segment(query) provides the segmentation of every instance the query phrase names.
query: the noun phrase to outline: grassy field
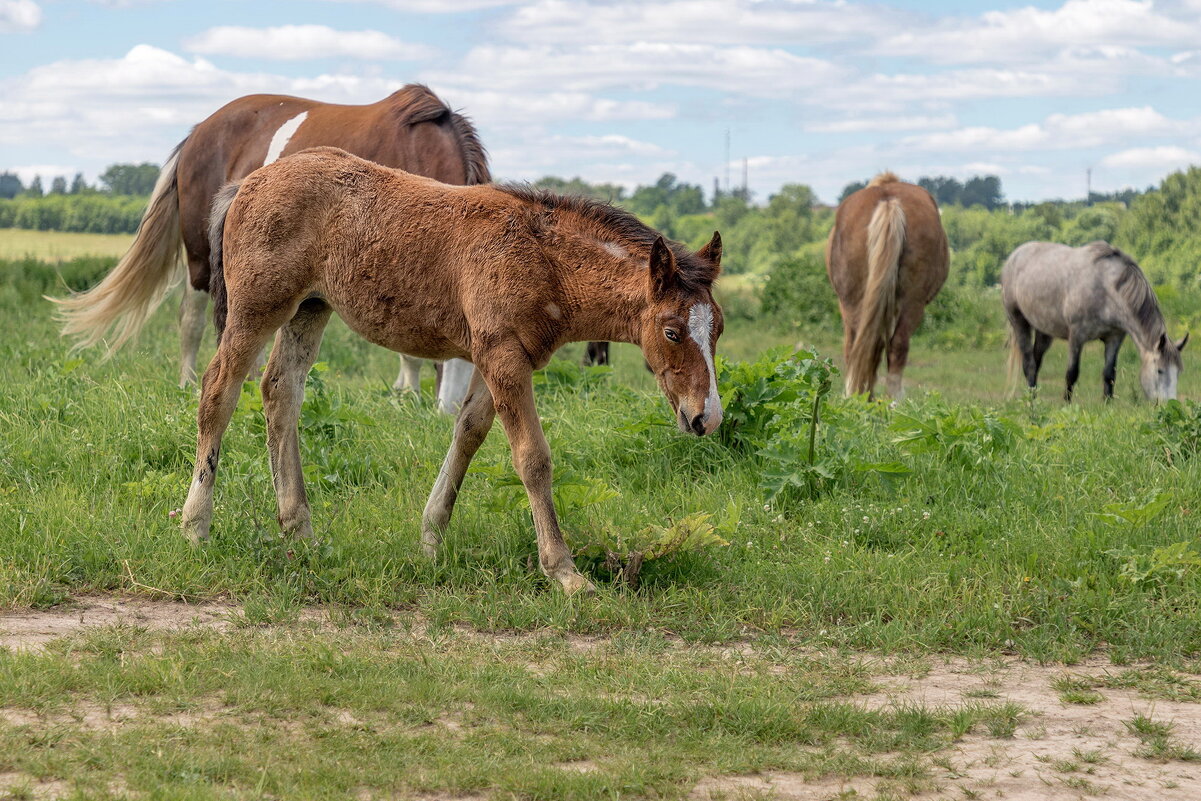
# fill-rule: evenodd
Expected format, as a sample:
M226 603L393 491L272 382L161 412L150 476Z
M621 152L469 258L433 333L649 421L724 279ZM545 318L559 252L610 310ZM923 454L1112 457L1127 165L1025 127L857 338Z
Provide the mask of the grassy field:
M40 782L78 776L85 796L232 797L366 797L681 797L705 777L768 771L878 778L874 791L901 797L942 786L936 755L970 733L1004 740L1036 710L988 699L955 708L917 704L870 712L847 701L893 671L949 655L976 660L1004 655L1071 664L1102 648L1108 661L1148 660L1189 689L1201 649L1201 587L1196 516L1201 508L1201 421L1186 416L1155 427L1161 410L1137 399L1137 359L1128 344L1113 404L1100 403L1100 348L1087 350L1077 404L1062 404L1063 343L1049 354L1042 396L1008 399L1002 349L941 350L920 337L913 349L908 398L896 406L832 399L819 429L818 450L838 474L772 498L763 478L772 461L752 448L679 436L635 349L617 346L611 373L577 370L578 347L539 384L539 404L554 456L564 530L601 589L593 600L565 599L532 570L535 543L499 427L480 451L437 564L419 557L417 522L449 439L451 421L420 401L390 393L396 359L332 323L302 419L304 457L319 544L284 542L277 532L257 392L248 386L223 447L213 539L197 551L184 544L172 514L183 502L192 466L196 395L175 387L174 309L161 309L137 345L102 363L60 341L42 293L95 278L104 265L5 264L0 279L0 311L8 321L0 364L0 609L45 608L88 593L119 593L237 604L243 625L232 633L151 633L129 626L78 637L38 653L0 653L0 768ZM645 563L638 588L614 580L598 553L668 534L699 513L709 513L719 541ZM729 360L755 360L770 347L804 341L836 354L836 331L782 332L762 322L734 316L718 349ZM72 709L138 707L131 724L114 729L71 717ZM314 605L344 620L342 626L307 628L293 622ZM1196 755L1163 739L1156 764ZM863 652L893 655L892 667L856 668ZM1201 398L1197 371L1185 369L1181 397ZM365 760L357 773L337 766L352 756ZM752 655L731 663L734 645Z
M7 228L0 228L0 259L20 259L30 257L53 263L85 256L120 256L127 250L134 236L129 234L101 234L35 231Z

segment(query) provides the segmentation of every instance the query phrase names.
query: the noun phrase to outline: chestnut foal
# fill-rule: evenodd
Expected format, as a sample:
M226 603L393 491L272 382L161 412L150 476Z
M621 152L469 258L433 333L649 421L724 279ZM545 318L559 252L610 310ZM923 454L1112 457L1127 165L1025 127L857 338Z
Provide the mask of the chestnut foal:
M586 199L556 196L521 187L447 185L365 161L335 148L315 148L266 166L217 194L212 217L213 289L220 343L202 379L195 474L183 512L183 530L194 541L208 537L220 441L236 405L242 380L260 348L280 329L261 384L281 528L300 537L313 535L303 481L297 429L306 375L316 358L323 330L333 310L356 332L378 345L422 358L471 360L477 367L455 425L453 440L425 509L422 524L423 551L435 556L469 463L499 414L533 512L541 569L568 593L593 588L578 572L558 526L552 498L551 456L536 409L531 377L563 343L603 339L640 344L683 433L711 434L723 419L712 357L724 323L710 290L719 272L721 245L719 234L695 254L665 240L628 212Z

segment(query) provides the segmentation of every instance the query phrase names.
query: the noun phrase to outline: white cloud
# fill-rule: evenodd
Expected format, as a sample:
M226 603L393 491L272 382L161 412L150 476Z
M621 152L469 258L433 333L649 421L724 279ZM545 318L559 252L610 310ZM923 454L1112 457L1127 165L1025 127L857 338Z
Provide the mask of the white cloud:
M935 116L926 115L906 116L884 116L865 118L857 118L810 123L804 126L805 132L818 133L849 133L866 132L887 133L898 131L922 130L953 127L957 121L954 114L944 114Z
M1178 168L1201 163L1201 152L1190 150L1177 146L1160 146L1158 147L1138 147L1111 154L1102 159L1101 166L1110 168L1127 169L1133 168L1150 169L1165 169Z
M259 28L222 26L211 28L185 41L184 46L189 52L278 60L301 60L332 57L374 60L417 60L431 57L435 51L424 45L403 42L382 32L371 30L341 31L320 25L286 25L277 27Z
M1042 9L1030 6L999 11L989 11L976 18L953 18L928 26L914 26L882 39L875 47L876 52L885 55L911 56L939 63L987 63L1016 64L1045 59L1066 48L1091 48L1111 45L1126 48L1144 46L1169 47L1191 47L1201 36L1201 22L1193 11L1150 0L1069 0L1056 9Z
M370 3L381 5L401 12L440 14L460 13L511 5L520 0L332 0L333 2Z
M32 0L0 0L0 33L23 32L32 31L40 25L42 18L42 12L37 3Z
M577 44L654 42L724 44L766 44L797 45L866 39L884 34L905 19L900 12L877 6L826 0L806 0L802 2L763 2L759 0L668 0L664 2L593 2L589 0L538 0L515 10L512 16L501 24L500 31L514 41L533 44Z
M1072 115L1052 114L1041 123L1033 123L1010 129L1000 129L988 127L968 127L907 138L902 144L923 150L934 151L973 151L977 152L1084 148L1133 139L1181 134L1189 129L1190 123L1168 119L1150 106L1131 108L1109 109Z
M467 75L478 85L539 90L588 91L611 88L650 90L662 85L689 86L743 93L758 97L775 96L837 80L844 72L827 61L795 55L784 50L746 47L720 47L703 44L638 43L627 45L594 45L568 49L545 46L523 47L481 46L470 51L453 74L437 73L432 80L456 81Z

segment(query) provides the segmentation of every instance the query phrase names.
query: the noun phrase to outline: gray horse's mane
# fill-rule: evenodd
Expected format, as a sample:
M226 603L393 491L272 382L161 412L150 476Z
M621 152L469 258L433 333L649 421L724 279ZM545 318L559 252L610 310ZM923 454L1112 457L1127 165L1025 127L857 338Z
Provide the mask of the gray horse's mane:
M1092 252L1094 260L1098 262L1104 259L1112 259L1121 265L1122 269L1113 287L1124 301L1144 332L1156 338L1162 333L1166 333L1166 325L1152 286L1137 263L1126 253L1104 241L1096 241L1085 246Z

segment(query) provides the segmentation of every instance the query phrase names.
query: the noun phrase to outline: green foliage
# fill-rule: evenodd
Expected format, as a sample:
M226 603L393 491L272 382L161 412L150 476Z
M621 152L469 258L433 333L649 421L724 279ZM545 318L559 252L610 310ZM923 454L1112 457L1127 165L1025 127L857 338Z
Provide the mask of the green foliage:
M19 228L44 231L62 231L96 233L131 233L136 232L148 200L143 196L127 196L98 193L54 194L43 197L18 196L12 199L0 199L0 228Z
M1201 452L1201 403L1171 399L1157 406L1154 420L1146 424L1146 429L1159 439L1169 459L1189 459Z
M894 433L893 442L908 454L935 454L946 463L975 468L995 468L997 457L1011 451L1021 435L1021 426L1009 419L986 410L951 407L936 402L927 414L920 416L916 413L896 413L889 428Z
M147 196L153 191L160 170L158 166L151 163L146 162L139 164L110 164L99 177L100 184L111 194L118 195Z
M836 329L840 326L837 298L830 284L823 261L817 255L805 254L785 259L776 264L768 275L760 294L762 315L774 323L789 330Z
M1201 167L1192 167L1185 171L1167 176L1157 190L1147 192L1136 199L1118 225L1117 244L1133 256L1155 284L1171 283L1181 287L1196 287L1198 283L1198 267L1201 263Z

